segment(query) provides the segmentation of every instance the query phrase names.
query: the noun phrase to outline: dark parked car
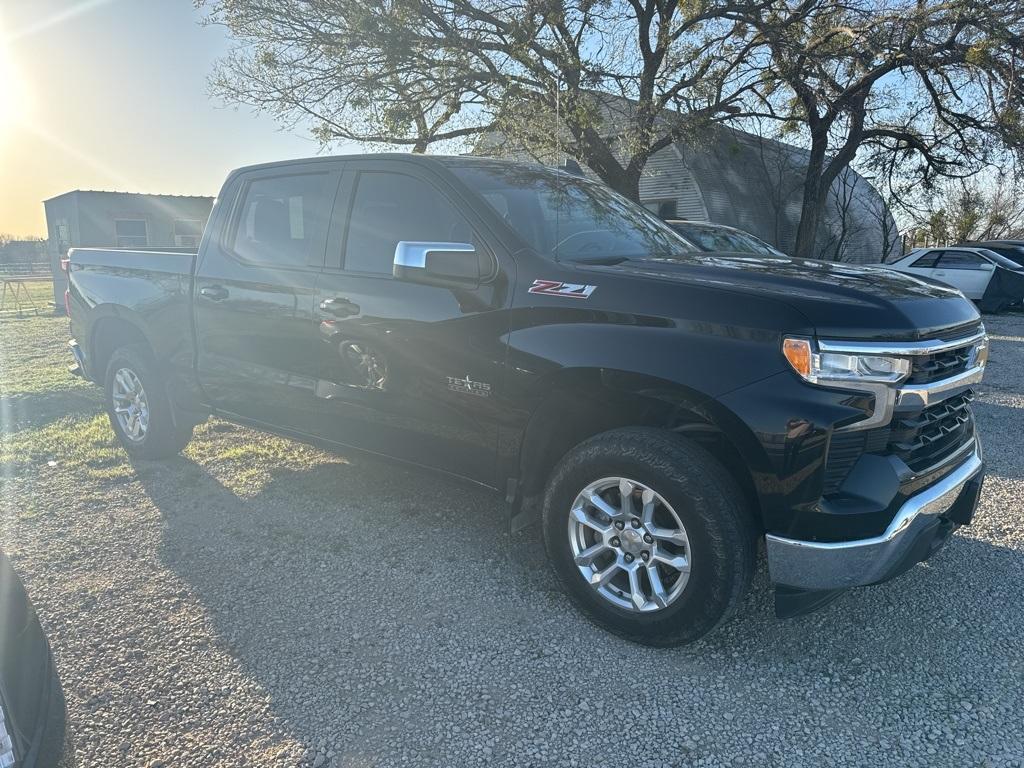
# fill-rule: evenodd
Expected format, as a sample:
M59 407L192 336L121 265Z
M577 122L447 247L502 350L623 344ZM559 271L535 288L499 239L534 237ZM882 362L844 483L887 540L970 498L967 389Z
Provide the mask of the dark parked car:
M65 706L60 683L48 643L21 582L13 570L6 556L0 551L0 768L51 768L59 763L63 750L65 730Z
M766 242L745 231L724 225L682 220L665 220L669 226L700 250L707 252L730 252L785 257L785 254Z
M76 370L104 387L111 424L129 454L144 460L177 453L209 413L332 448L352 447L449 473L500 491L508 501L516 528L540 516L548 555L566 590L592 619L630 638L659 645L692 641L718 626L741 602L753 575L758 539L764 538L781 616L820 605L843 589L887 580L926 558L974 515L984 468L970 403L987 358L987 338L975 306L953 289L887 270L759 256L692 252L660 219L601 185L543 167L466 157L380 155L325 158L249 167L230 174L219 196L197 255L87 249L70 251L68 295Z
M990 240L986 241L970 242L962 244L968 246L985 248L995 252L1019 265L1024 266L1024 241L1020 240Z

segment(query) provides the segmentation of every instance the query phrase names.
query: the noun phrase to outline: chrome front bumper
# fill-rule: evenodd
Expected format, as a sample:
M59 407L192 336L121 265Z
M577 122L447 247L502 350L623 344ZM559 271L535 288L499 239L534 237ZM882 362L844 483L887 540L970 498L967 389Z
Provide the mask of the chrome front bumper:
M884 533L872 538L840 542L819 542L790 539L770 534L766 536L768 562L771 579L777 584L804 590L835 590L878 583L898 573L921 537L932 531L939 517L948 512L958 500L967 485L983 471L983 465L980 444L976 443L970 456L948 475L905 501Z

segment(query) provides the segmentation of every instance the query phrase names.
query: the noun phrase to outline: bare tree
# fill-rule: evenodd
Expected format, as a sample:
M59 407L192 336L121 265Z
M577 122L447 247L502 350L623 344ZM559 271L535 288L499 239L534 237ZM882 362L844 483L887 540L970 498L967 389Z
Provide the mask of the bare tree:
M1024 235L1024 200L1021 182L1015 177L997 175L986 179L958 180L945 184L932 192L916 218L915 237L929 242L945 244L992 239L1013 239Z
M340 140L407 146L418 152L438 143L464 142L494 128L533 152L558 150L582 161L615 189L637 200L640 176L650 156L683 136L697 134L706 123L731 118L741 112L742 97L754 84L736 76L753 43L742 21L730 18L733 3L710 0L681 4L676 0L632 0L595 3L591 0L394 0L377 3L346 0L199 0L210 23L225 25L239 44L220 64L212 80L213 91L227 101L245 103L272 113L287 124L312 120L323 143ZM630 107L610 116L608 95L627 99ZM664 110L678 111L683 119L662 120Z
M1024 30L1024 5L1017 0L947 0L943 3L908 0L772 0L751 6L740 13L768 46L766 55L755 45L745 67L762 74L763 83L753 91L759 101L762 119L776 120L780 136L805 141L809 151L796 256L812 256L821 216L833 182L855 158L869 165L875 177L913 175L925 186L942 177L966 177L975 172L1005 146L1018 151L1024 143L1020 57Z

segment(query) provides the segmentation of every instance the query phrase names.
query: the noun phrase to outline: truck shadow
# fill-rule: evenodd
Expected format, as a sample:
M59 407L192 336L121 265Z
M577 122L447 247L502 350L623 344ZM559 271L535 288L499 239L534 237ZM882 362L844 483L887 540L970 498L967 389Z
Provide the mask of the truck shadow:
M103 407L100 392L85 388L59 391L47 391L23 394L0 395L0 432L11 434L23 429L39 429L63 418L78 418L102 412Z
M701 721L758 719L773 710L776 722L802 729L808 711L777 711L777 696L798 702L803 688L829 698L829 706L815 714L816 728L870 729L868 713L881 706L912 711L934 706L906 688L908 664L931 681L930 695L952 702L997 690L1014 699L1014 686L997 682L1019 667L1024 614L1018 586L1024 581L1024 553L960 535L931 561L888 585L851 592L817 614L785 622L775 620L763 562L741 613L709 638L685 649L653 649L631 644L592 626L572 607L549 572L537 529L509 536L504 505L492 494L422 472L358 457L302 471L281 470L252 498L241 498L192 461L183 458L164 464L139 464L138 474L164 522L161 559L180 576L211 617L224 648L269 696L273 711L304 743L326 738L337 765L400 762L403 753L439 762L481 742L494 744L493 760L527 751L544 738L555 753L602 761L565 722L593 710L593 691L620 691L602 702L603 717L614 717L622 728L649 729L648 712L658 712L671 728L691 728L692 712L664 708L665 686L689 689L681 699L701 710ZM745 691L748 711L735 711L736 691ZM965 657L984 659L984 664L963 665ZM394 744L413 745L397 755Z

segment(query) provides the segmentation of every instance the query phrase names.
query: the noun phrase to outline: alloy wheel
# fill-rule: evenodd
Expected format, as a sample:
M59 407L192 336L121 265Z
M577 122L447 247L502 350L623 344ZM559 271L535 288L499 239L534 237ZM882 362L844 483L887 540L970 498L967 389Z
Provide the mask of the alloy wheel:
M123 433L131 441L140 442L144 439L148 430L150 413L147 397L138 375L129 368L123 367L115 373L112 392L114 404L114 412Z
M621 477L606 477L589 484L576 497L569 514L568 532L573 559L582 577L602 597L620 608L638 612L652 612L667 608L681 596L689 579L691 564L690 544L683 524L671 505L653 489L637 481Z

